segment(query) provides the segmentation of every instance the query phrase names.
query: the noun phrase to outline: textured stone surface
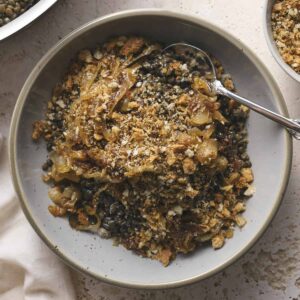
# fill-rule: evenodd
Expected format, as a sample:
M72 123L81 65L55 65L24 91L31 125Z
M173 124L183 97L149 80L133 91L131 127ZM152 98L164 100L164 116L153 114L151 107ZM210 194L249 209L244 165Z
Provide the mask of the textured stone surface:
M17 96L29 73L35 64L49 48L74 29L90 20L105 14L126 9L151 7L172 9L195 14L227 29L250 47L265 63L275 77L286 100L290 113L294 117L300 117L300 85L288 77L280 68L272 57L267 47L262 30L263 17L262 12L263 0L187 0L183 1L173 0L109 0L105 1L95 0L59 0L55 6L28 28L1 43L0 44L0 127L6 145L10 118ZM79 299L107 299L111 300L132 299L158 300L197 299L300 299L300 205L299 201L300 193L299 177L300 173L300 142L295 142L292 172L290 182L282 205L277 215L269 228L262 238L244 257L221 273L201 282L188 287L165 291L153 291L131 290L115 287L100 283L81 274L72 271Z

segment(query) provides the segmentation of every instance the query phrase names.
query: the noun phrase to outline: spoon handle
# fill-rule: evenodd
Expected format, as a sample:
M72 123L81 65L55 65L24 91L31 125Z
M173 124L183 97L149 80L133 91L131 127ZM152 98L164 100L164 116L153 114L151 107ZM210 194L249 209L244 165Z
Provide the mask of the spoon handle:
M212 83L212 86L216 93L229 97L246 106L260 114L276 122L285 127L289 132L295 139L300 140L300 120L295 120L287 118L266 108L255 103L232 92L225 88L220 81L217 80Z

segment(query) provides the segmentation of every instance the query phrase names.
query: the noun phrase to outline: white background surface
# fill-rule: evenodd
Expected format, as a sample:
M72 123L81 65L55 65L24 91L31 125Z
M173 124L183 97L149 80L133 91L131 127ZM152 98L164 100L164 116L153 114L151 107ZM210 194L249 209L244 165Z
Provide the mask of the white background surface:
M107 0L59 0L55 6L27 29L0 43L0 128L5 138L7 137L12 110L20 90L30 71L43 54L62 37L84 23L105 14L125 9L155 7L175 10L196 15L222 27L229 31L254 50L272 72L286 100L291 116L300 118L300 85L288 77L278 66L268 50L262 30L263 15L262 11L264 0L187 0L183 1L173 0ZM282 205L272 224L262 238L244 257L221 273L206 280L188 287L165 291L153 291L131 290L115 287L100 283L74 271L72 273L79 299L123 300L128 299L144 300L215 299L300 299L300 187L299 183L300 171L300 142L295 142L292 172L288 189ZM4 156L3 161L9 159Z

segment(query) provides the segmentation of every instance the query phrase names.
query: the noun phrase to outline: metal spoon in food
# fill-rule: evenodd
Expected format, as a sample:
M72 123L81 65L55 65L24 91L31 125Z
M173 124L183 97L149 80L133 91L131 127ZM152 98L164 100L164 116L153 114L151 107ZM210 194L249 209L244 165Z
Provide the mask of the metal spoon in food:
M197 47L189 44L183 43L175 43L169 45L162 50L161 49L161 53L171 49L171 48L182 47L186 48L190 50L195 50L200 53L201 53L201 57L210 69L212 75L212 79L208 83L213 92L217 94L223 95L235 100L240 103L246 106L260 114L276 122L285 127L288 131L295 139L300 140L300 120L290 119L283 116L266 108L255 103L232 92L225 88L221 82L217 79L216 72L214 65L208 54L204 51ZM143 54L129 64L128 66L134 64L138 60L146 56L150 55L151 51L148 53Z

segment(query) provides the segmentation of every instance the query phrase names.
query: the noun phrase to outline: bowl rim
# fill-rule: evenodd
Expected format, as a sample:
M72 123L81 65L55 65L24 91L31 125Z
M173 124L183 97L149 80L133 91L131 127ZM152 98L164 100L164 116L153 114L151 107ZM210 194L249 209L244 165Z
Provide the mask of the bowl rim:
M42 1L39 1L39 2L35 4L26 11L7 24L3 25L0 29L0 42L13 35L24 28L28 25L30 24L38 18L47 11L50 7L54 5L58 0L46 0Z
M252 240L240 251L235 253L226 261L213 269L202 274L181 280L164 283L154 284L142 284L137 282L127 281L120 281L91 271L80 265L75 261L64 255L47 237L37 225L28 205L28 200L23 190L17 165L16 144L20 117L30 89L44 67L60 50L75 38L95 27L100 26L105 23L134 16L154 16L169 17L188 22L197 26L203 26L221 35L244 52L260 71L269 85L273 94L277 96L274 100L277 107L282 114L288 116L287 108L282 95L278 86L271 74L257 56L245 45L239 40L221 28L201 18L191 15L170 10L158 9L133 9L110 14L96 19L85 24L76 29L66 36L49 50L38 62L29 75L20 93L16 103L12 117L9 136L9 153L10 169L14 187L24 213L31 225L39 236L54 253L68 265L75 269L104 282L118 286L130 288L153 289L173 288L191 284L211 276L221 271L236 261L250 249L255 244L265 231L278 210L287 186L290 174L292 159L292 139L286 130L285 137L286 153L285 164L283 172L284 176L274 205L263 225Z
M277 48L274 40L272 35L271 20L268 20L268 14L271 13L270 9L272 9L273 5L276 0L265 0L264 6L263 9L263 29L265 38L269 49L272 55L275 59L276 61L285 72L296 81L300 83L300 74L299 74L295 71L284 61Z

